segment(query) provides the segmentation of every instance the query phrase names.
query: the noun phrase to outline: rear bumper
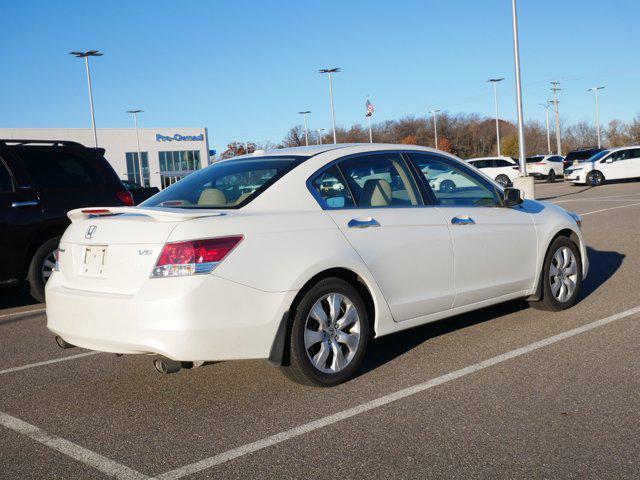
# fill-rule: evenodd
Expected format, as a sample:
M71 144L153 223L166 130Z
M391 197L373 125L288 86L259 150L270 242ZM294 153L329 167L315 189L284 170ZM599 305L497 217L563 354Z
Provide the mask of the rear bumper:
M159 354L178 361L209 361L268 357L279 324L297 292L264 292L211 275L200 275L188 277L150 279L136 295L108 294L75 290L64 287L54 274L47 284L46 293L47 327L71 344L92 350L129 354Z

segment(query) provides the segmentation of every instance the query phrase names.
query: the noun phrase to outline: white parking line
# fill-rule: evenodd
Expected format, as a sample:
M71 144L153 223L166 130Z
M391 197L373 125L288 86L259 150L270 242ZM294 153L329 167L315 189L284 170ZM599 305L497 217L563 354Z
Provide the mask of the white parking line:
M585 197L570 199L559 200L552 203L563 203L579 201L594 200L592 201L598 200L615 198L613 199L623 199L626 197L636 197L640 196L640 193L633 193L635 194L615 195L596 197ZM627 200L631 201L636 199L635 198Z
M606 211L634 206L636 206L640 205L640 203L633 203L635 204L630 204L617 206L588 212L582 213L579 215L583 216Z
M33 368L52 364L80 358L88 356L95 355L102 352L94 351L87 352L78 354L55 359L40 362L9 368L4 370L0 370L0 375Z
M633 315L640 312L640 306L630 309L530 344L430 380L381 397L351 408L276 434L179 468L160 475L156 478L160 480L174 480L223 464L232 460L336 423L386 405L487 368L594 329Z
M98 470L111 477L124 480L129 480L148 479L149 477L126 466L60 437L56 437L37 427L5 413L0 412L0 425L15 432L26 436L81 463Z

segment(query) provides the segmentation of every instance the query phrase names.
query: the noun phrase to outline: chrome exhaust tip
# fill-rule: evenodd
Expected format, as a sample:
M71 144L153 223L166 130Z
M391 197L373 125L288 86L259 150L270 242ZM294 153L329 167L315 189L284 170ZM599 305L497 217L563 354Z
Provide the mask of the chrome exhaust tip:
M156 371L162 374L167 374L179 372L182 367L182 362L179 362L168 359L160 358L154 359L154 367Z
M58 346L63 349L75 348L75 345L73 345L67 342L61 337L57 335L56 334L55 339L55 340Z

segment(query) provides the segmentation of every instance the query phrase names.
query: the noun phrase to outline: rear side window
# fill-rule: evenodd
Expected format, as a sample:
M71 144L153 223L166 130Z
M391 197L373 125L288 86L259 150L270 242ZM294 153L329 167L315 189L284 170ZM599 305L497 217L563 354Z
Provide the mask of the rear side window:
M327 208L347 208L354 207L355 204L345 180L337 166L334 165L321 173L312 180L311 184L316 193L322 200L322 201Z
M233 209L239 208L245 205L276 182L280 178L296 166L303 160L299 157L265 157L254 159L245 159L222 161L191 174L140 204L145 207L156 206L182 208L200 208Z
M72 152L61 150L57 151L51 150L42 150L34 148L28 148L18 152L27 171L37 186L41 188L62 188L100 185L104 183L103 179L92 165L84 158Z
M0 158L0 193L6 192L10 192L14 190L13 181L11 175L8 170L3 161Z
M516 165L514 164L513 164L507 161L508 160L498 159L500 160L496 160L496 166L499 167L512 167Z

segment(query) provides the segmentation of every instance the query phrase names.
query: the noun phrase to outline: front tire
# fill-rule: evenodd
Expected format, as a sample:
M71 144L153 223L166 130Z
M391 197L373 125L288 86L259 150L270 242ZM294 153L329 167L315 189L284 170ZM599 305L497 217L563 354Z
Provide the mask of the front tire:
M599 186L605 183L605 179L604 175L601 172L596 170L589 173L586 178L586 182L588 185L595 186Z
M350 283L338 278L327 278L319 282L304 294L297 307L293 317L289 339L289 365L283 366L283 371L288 377L301 384L326 387L340 384L352 378L360 367L364 358L369 338L369 314L360 293Z
M572 307L577 301L581 289L582 279L582 264L579 249L573 241L566 237L560 235L551 244L546 255L541 277L542 287L542 297L539 301L531 302L531 306L540 310L559 311Z
M42 303L45 302L45 285L53 271L55 260L54 253L58 246L60 241L60 237L55 237L42 244L35 253L32 259L29 267L27 279L30 287L30 294L33 298Z

